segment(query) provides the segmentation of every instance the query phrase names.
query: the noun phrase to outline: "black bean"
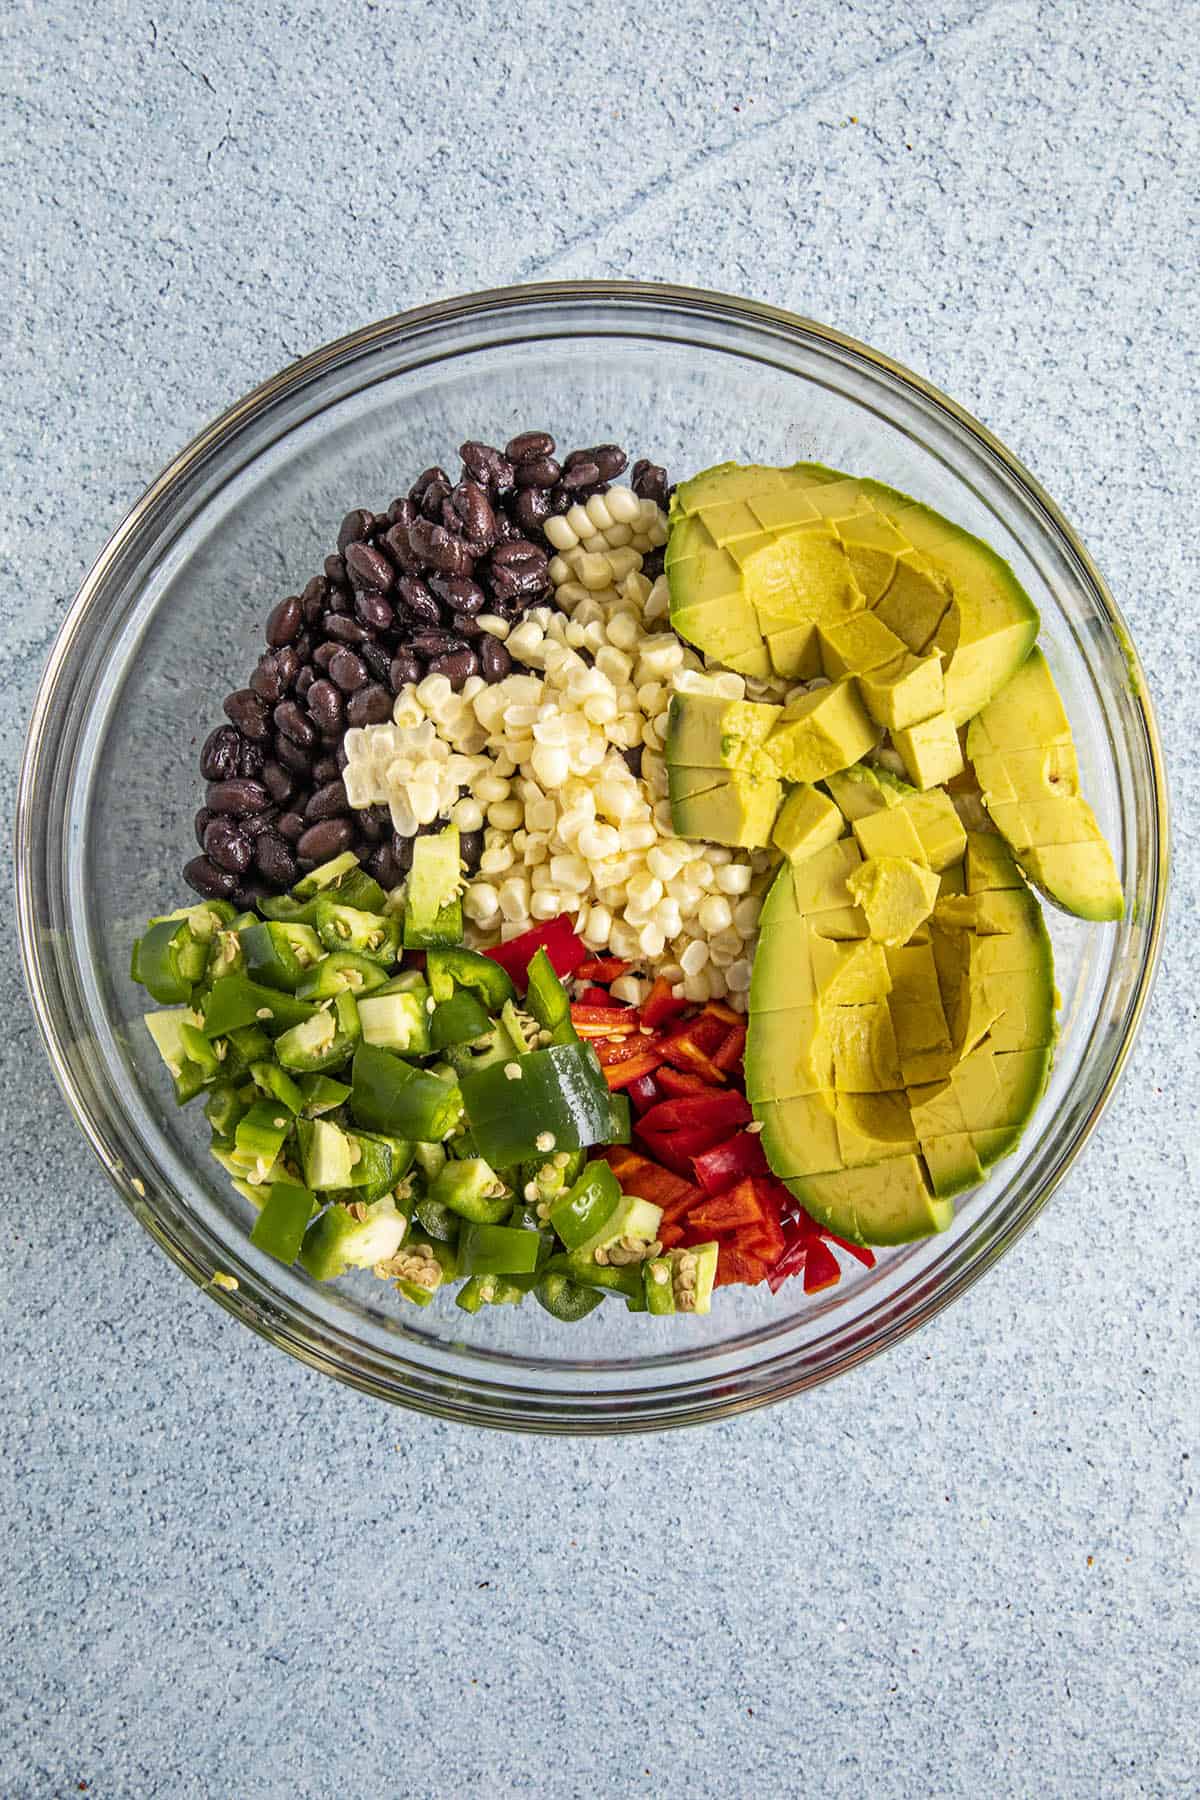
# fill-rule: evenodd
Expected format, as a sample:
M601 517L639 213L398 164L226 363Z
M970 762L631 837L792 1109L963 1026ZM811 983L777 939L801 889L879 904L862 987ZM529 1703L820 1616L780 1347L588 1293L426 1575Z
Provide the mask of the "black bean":
M327 612L331 615L348 615L352 609L353 597L352 590L347 586L330 586L328 594L328 601Z
M583 465L592 465L597 468L600 482L612 482L625 469L628 459L624 449L614 444L603 444L575 451L567 458L564 466L568 469Z
M388 678L393 693L398 695L405 686L420 682L423 672L422 664L414 653L406 649L401 649L391 661Z
M483 629L479 624L477 618L458 613L452 613L448 622L450 630L458 637L472 640L483 635Z
M521 491L516 497L513 509L515 519L521 530L528 533L537 531L551 514L552 506L549 493L544 488L529 488Z
M315 786L321 786L339 779L343 765L338 764L336 753L323 756L313 763L312 779ZM338 742L340 747L341 740L339 736ZM294 809L298 810L298 803Z
M323 733L334 733L342 726L344 703L341 693L335 684L323 677L314 683L307 696L306 703L311 719Z
M513 486L514 472L511 463L498 449L474 440L461 444L459 453L465 468L471 478L486 489L493 498L510 492Z
M291 596L278 602L268 616L265 634L267 644L273 648L278 648L291 642L299 634L304 618L302 603L299 597Z
M383 836L384 828L376 818L372 816L373 808L356 813L356 823L360 836L367 842L374 845L379 843Z
M294 701L288 700L277 705L272 716L278 733L303 749L309 750L315 745L317 734L313 724ZM308 687L309 694L314 684L310 683Z
M665 561L665 548L657 547L652 549L644 555L641 573L652 582L663 573Z
M242 777L257 779L261 773L266 751L271 746L243 741L239 750L237 774Z
M437 597L454 611L471 616L482 610L487 602L483 587L467 577L435 574L429 577L428 586Z
M286 801L295 790L296 784L294 773L283 767L277 760L270 759L264 762L262 773L262 782L273 800L278 803Z
M489 684L493 684L505 678L512 671L513 661L511 655L501 640L487 633L479 643L478 650L479 670L484 680Z
M477 869L484 847L484 838L482 829L460 833L459 856L471 873Z
M352 585L358 589L384 593L390 590L395 578L395 572L389 559L382 551L364 543L352 543L346 549L344 559Z
M546 431L530 430L515 435L506 443L504 456L513 463L518 465L552 456L556 447L554 438Z
M257 742L266 740L271 735L268 708L259 696L247 687L230 694L223 703L223 710L231 722L246 739Z
M216 816L209 822L204 835L203 848L206 856L218 867L236 874L242 874L250 867L253 851L251 838L228 817Z
M206 792L206 805L215 813L241 817L264 810L270 803L270 796L263 785L252 779L236 777L210 784Z
M209 807L202 807L195 813L194 828L197 843L203 850L204 833L208 823L216 816Z
M364 866L367 872L387 890L399 885L403 877L403 872L396 863L390 848L386 845L375 849L366 859Z
M410 532L419 521L415 516L411 521L393 524L384 537L383 541L394 563L403 571L413 574L419 572L421 565L421 558L411 545Z
M259 836L254 844L254 858L255 866L265 879L279 890L290 887L295 880L298 872L296 863L285 839L275 831L269 831Z
M306 779L311 775L311 769L313 752L280 733L276 740L275 751L276 758L285 768Z
M356 615L365 627L378 632L386 632L392 628L394 616L393 607L380 592L363 590L356 594L354 606Z
M206 898L230 897L238 891L238 881L236 875L217 867L206 856L196 856L183 867L183 877L189 886Z
M325 605L329 590L329 584L323 576L314 576L306 585L300 597L304 620L311 625L327 609Z
M601 478L599 466L595 462L583 460L571 466L564 467L558 487L573 494L581 489L591 487L600 482Z
M306 825L325 819L342 816L350 810L345 788L341 778L329 781L316 789L307 803L304 814Z
M529 602L545 593L550 584L545 560L539 564L532 562L506 564L493 567L490 573L492 591L496 600L502 602Z
M277 821L275 828L281 837L292 842L297 841L304 831L305 825L302 813L292 810L281 815Z
M269 704L273 704L279 701L286 691L286 684L281 675L276 656L269 652L261 658L250 678L250 686L259 697Z
M419 508L422 496L430 486L439 484L449 489L451 484L446 472L440 465L431 465L423 470L416 478L409 491L409 497L413 504Z
M666 469L641 458L633 467L630 485L639 498L650 499L665 511L669 503L669 490Z
M336 818L323 820L307 828L296 844L297 855L302 861L320 863L340 854L349 848L354 838L354 828L346 818Z
M291 688L302 666L302 659L294 645L288 645L274 653L275 666L285 693Z
M563 472L560 464L551 457L545 457L519 465L515 472L517 489L550 489L555 486Z
M337 537L338 553L344 553L349 545L358 543L365 539L373 516L363 509L353 509L344 516Z
M407 873L411 866L413 854L413 839L398 833L393 833L390 845L391 854L402 875Z
M346 703L345 712L347 723L356 728L376 723L381 723L391 718L392 710L392 695L381 683L370 683L353 694Z
M453 574L467 575L471 573L472 559L463 543L452 537L443 526L431 523L423 518L415 521L409 534L411 548L428 566Z
M323 672L327 672L332 659L343 648L336 640L330 639L319 645L314 652L312 660L315 667Z
M214 729L205 741L200 754L200 772L207 781L221 781L236 774L238 757L242 741L239 735L231 725L223 725Z
M500 546L492 553L492 566L502 566L536 564L546 568L548 560L546 551L539 545L530 540L517 539Z
M502 511L497 513L497 544L505 544L520 540L522 536L521 529L507 513Z
M567 512L577 497L564 488L560 481L550 493L549 497L551 514L560 515Z
M641 772L644 746L640 744L620 751L622 758L634 776L640 776Z
M278 817L278 806L273 806L260 813L250 815L239 821L239 828L249 837L254 839L263 831L273 828Z
M406 496L393 499L386 514L389 525L399 524L409 526L416 515L416 509L411 499Z
M348 585L348 578L346 565L343 557L339 554L327 556L323 564L323 571L327 582L334 586L344 587Z
M443 675L449 680L454 691L458 693L471 675L478 673L479 663L475 652L469 648L463 648L453 652L431 658L428 666L430 675Z
M321 623L328 637L345 644L358 645L368 640L370 634L367 628L354 619L336 614L326 613Z
M324 665L330 678L342 692L349 694L364 684L368 678L368 668L362 658L346 647L335 647L332 656Z
M404 576L397 582L397 592L411 618L418 623L436 626L441 619L437 601L424 582L412 576Z
M464 479L454 489L450 500L451 509L460 521L466 537L485 546L494 542L496 530L495 514L486 490L482 485L469 479Z
M303 700L317 678L317 671L310 666L306 666L301 669L293 686L294 697L298 700Z
M387 674L392 663L392 654L385 644L371 644L358 645L358 653L367 666L367 670L377 680L387 680Z
M413 634L409 646L413 653L424 658L441 655L462 647L460 642L451 633L444 630L428 630Z

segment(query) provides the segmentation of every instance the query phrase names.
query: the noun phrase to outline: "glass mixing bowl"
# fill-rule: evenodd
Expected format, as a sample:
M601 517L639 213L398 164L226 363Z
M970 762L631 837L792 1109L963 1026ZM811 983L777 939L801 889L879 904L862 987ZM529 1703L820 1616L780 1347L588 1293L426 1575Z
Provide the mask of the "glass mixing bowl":
M19 924L26 970L41 1031L66 1100L127 1206L197 1284L223 1271L238 1285L207 1288L217 1303L302 1360L378 1397L457 1420L535 1431L610 1432L701 1422L796 1394L891 1344L961 1293L1019 1237L1080 1153L1125 1060L1153 977L1163 918L1168 854L1165 784L1153 711L1122 619L1083 547L1047 496L997 441L945 397L879 354L827 328L748 301L659 286L575 282L488 293L433 305L369 327L296 363L235 406L184 451L138 502L89 573L57 639L36 700L21 777L17 834ZM464 438L498 441L536 424L569 445L614 440L681 476L723 459L783 463L809 458L882 479L919 497L990 542L1011 562L1042 612L1044 645L1073 721L1086 790L1114 847L1129 904L1122 924L1092 927L1049 912L1063 1003L1054 1078L1018 1151L961 1204L949 1233L881 1256L873 1272L848 1262L840 1285L810 1300L799 1287L720 1290L709 1317L658 1320L609 1305L568 1328L533 1304L464 1316L447 1297L419 1312L367 1273L323 1287L261 1255L248 1243L248 1209L207 1154L200 1107L178 1110L140 1016L146 1001L127 976L130 942L149 915L187 899L177 871L193 850L192 816L201 799L196 749L258 656L267 609L318 570L350 506L383 507L430 462L450 463Z

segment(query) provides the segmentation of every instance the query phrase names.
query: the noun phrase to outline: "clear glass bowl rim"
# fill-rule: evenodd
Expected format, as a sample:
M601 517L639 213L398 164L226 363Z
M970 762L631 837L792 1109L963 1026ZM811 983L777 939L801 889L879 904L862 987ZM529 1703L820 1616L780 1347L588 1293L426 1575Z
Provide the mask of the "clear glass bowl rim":
M720 1418L786 1399L874 1356L934 1317L976 1281L1024 1232L1073 1165L1110 1099L1140 1027L1160 959L1167 903L1170 835L1167 781L1155 713L1127 625L1089 553L1048 493L994 435L934 385L862 342L807 317L747 299L672 284L623 281L567 281L485 290L432 303L375 322L314 351L261 384L212 422L165 467L113 533L84 579L51 648L31 712L19 778L15 827L16 905L22 960L37 1023L59 1088L83 1134L127 1207L189 1277L229 1312L287 1353L370 1395L442 1418L516 1431L592 1434L668 1428ZM470 1379L430 1381L418 1365L357 1355L335 1333L323 1334L282 1317L278 1304L241 1281L233 1290L213 1284L214 1265L176 1235L98 1128L72 1067L69 1039L39 938L36 915L39 858L46 854L45 833L39 822L39 779L48 750L47 733L63 674L89 630L109 577L143 526L201 461L232 445L242 427L281 398L380 344L522 307L585 307L596 303L660 308L665 312L770 329L854 355L942 411L1005 468L1070 552L1129 664L1150 762L1157 864L1141 962L1123 1038L1073 1142L1045 1180L1023 1198L987 1249L864 1342L850 1345L820 1372L789 1370L786 1353L759 1367L757 1384L716 1394L643 1389L615 1399L603 1409L575 1405L569 1396L542 1413L530 1392Z

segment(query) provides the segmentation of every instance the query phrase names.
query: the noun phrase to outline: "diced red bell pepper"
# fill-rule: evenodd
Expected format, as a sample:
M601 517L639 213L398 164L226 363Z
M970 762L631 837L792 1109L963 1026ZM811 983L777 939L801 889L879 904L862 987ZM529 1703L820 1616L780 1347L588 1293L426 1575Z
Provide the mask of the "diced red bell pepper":
M727 1073L735 1069L742 1061L747 1037L747 1029L743 1024L730 1029L724 1041L712 1055L712 1061L715 1067Z
M579 964L574 972L576 979L608 984L628 973L632 966L629 962L611 956L590 957Z
M810 1244L805 1263L803 1286L806 1294L812 1294L837 1284L841 1277L840 1267L834 1255L822 1239L818 1238Z
M728 1024L707 1008L702 1012L671 1031L670 1042L686 1041L692 1044L706 1056L711 1056L723 1041L729 1030Z
M661 1167L627 1146L615 1146L602 1153L625 1193L635 1194L662 1208L665 1223L673 1223L689 1211L702 1197L698 1190L689 1182Z
M750 1108L743 1095L730 1089L664 1100L647 1112L637 1123L637 1133L654 1159L687 1178L692 1175L691 1159L729 1136L734 1129L749 1122L751 1115Z
M757 1226L743 1230L737 1236L738 1245L764 1262L772 1270L787 1249L787 1242L780 1224L775 1218L768 1216Z
M718 1264L715 1285L739 1284L756 1285L768 1275L768 1266L738 1248L735 1244L722 1243L718 1253Z
M664 1094L673 1097L702 1093L709 1093L714 1090L699 1075L674 1068L664 1063L657 1071L656 1079Z
M760 1227L768 1216L751 1180L745 1180L723 1193L706 1195L688 1214L688 1223L697 1229L720 1233L734 1233L747 1226Z
M716 1088L726 1085L728 1078L697 1045L684 1036L668 1037L663 1043L663 1059L680 1070L700 1075L709 1088Z
M693 1163L697 1180L707 1193L719 1193L746 1176L767 1176L769 1170L759 1134L743 1131L695 1157Z
M704 1010L705 1015L718 1020L727 1026L739 1026L744 1024L744 1018L726 1003L714 1000L707 1003Z
M603 1068L617 1065L645 1055L645 1041L635 1034L624 1036L598 1037L589 1039Z
M659 1101L662 1095L656 1076L652 1074L644 1074L627 1083L626 1090L636 1114L643 1114Z
M587 948L574 930L572 915L562 914L486 951L487 955L505 969L520 993L526 989L528 964L539 948L544 948L555 972L561 978L567 978L588 959Z
M604 1004L573 1003L570 1009L571 1021L580 1036L591 1038L624 1035L639 1032L640 1022L636 1009L613 1003L606 999Z
M670 983L662 976L656 978L650 993L642 1004L640 1010L643 1024L655 1029L688 1010L689 1003L686 999L675 997Z
M685 1235L684 1229L681 1225L661 1223L658 1232L658 1238L664 1251L678 1246L683 1242Z
M578 1004L591 1008L604 1008L610 1010L617 1010L623 1004L612 997L606 988L595 986L588 986L582 992Z
M653 1048L649 1050L639 1050L626 1059L604 1067L605 1078L610 1090L617 1091L629 1088L632 1083L656 1072L660 1065L662 1050ZM635 1038L628 1041L636 1045L648 1041Z

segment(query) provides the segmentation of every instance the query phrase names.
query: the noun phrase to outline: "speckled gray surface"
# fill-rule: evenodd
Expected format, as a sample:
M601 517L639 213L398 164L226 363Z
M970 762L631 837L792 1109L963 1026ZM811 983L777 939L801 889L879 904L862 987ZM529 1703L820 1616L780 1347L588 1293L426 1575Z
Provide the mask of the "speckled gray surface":
M924 373L982 417L1034 469L1080 529L1129 616L1160 708L1177 809L1173 925L1156 997L1131 1069L1086 1156L1034 1232L959 1305L900 1349L804 1402L691 1435L590 1443L504 1440L389 1412L268 1351L192 1290L124 1213L61 1114L7 945L0 1107L8 1223L0 1336L4 1428L0 1491L0 1789L6 1796L622 1794L1172 1796L1200 1793L1200 1510L1197 1506L1197 965L1196 550L1196 38L1185 6L857 5L574 9L564 38L547 3L515 13L462 6L113 4L19 8L8 13L3 132L6 319L2 608L4 840L11 840L11 784L37 670L84 567L150 476L210 415L299 352L406 304L511 279L608 274L659 277L748 292L840 325Z

